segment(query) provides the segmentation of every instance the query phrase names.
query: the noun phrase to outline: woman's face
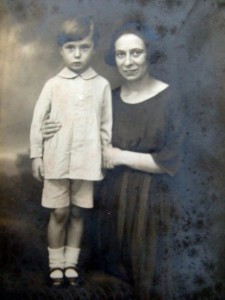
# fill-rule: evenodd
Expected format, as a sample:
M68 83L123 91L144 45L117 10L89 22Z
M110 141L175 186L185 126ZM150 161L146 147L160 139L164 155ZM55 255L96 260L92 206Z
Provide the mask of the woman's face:
M147 51L146 46L144 42L141 38L136 35L131 33L128 33L121 36L116 40L115 45L115 58L117 66L119 72L126 80L131 81L136 81L140 80L148 74L149 65L147 61Z

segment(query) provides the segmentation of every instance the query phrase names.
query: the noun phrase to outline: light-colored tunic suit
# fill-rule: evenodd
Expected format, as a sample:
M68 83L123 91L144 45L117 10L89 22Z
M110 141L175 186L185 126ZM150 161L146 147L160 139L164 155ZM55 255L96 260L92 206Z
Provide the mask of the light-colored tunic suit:
M102 158L102 148L111 144L112 116L111 91L110 85L106 79L100 76L91 68L79 75L64 67L62 71L52 78L46 83L36 104L32 121L30 138L31 144L31 158L39 157L43 157L45 173L45 179L63 179L61 178L88 180L94 181L103 179L101 164ZM42 123L49 113L51 119L59 121L62 125L61 129L49 140L43 141L41 130Z

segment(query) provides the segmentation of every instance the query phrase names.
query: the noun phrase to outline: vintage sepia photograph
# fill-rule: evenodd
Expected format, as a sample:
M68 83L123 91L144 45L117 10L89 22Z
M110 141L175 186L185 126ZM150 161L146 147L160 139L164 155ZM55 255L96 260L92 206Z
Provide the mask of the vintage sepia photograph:
M0 299L20 299L129 300L225 300L225 81L225 0L17 0L0 0L0 230Z

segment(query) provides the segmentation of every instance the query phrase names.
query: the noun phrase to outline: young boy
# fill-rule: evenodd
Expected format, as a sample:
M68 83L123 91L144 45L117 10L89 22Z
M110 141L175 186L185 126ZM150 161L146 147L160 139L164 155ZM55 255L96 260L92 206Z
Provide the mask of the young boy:
M95 49L97 36L93 22L91 18L79 17L65 21L58 36L58 43L65 66L56 76L47 81L36 104L30 132L32 167L33 176L40 181L44 178L42 201L43 206L51 209L48 227L48 247L50 271L49 275L53 286L61 286L65 278L72 286L77 283L78 274L76 269L80 251L80 245L83 229L83 219L81 213L81 208L93 208L93 181L97 181L103 178L101 166L102 157L101 153L111 142L112 113L110 85L107 80L97 74L90 66L91 59ZM52 138L44 141L41 132L41 128L43 121L49 114L51 119L59 119L61 128Z

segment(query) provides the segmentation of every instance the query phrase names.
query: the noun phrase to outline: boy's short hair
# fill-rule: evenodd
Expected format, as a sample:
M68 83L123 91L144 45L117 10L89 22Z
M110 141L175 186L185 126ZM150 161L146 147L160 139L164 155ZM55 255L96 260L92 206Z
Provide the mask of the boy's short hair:
M68 42L75 41L79 41L83 39L84 39L90 35L92 38L95 46L97 45L98 39L99 38L98 33L93 21L92 17L74 17L69 19L68 19L62 23L60 31L57 37L57 42L59 46L61 46L66 43Z

